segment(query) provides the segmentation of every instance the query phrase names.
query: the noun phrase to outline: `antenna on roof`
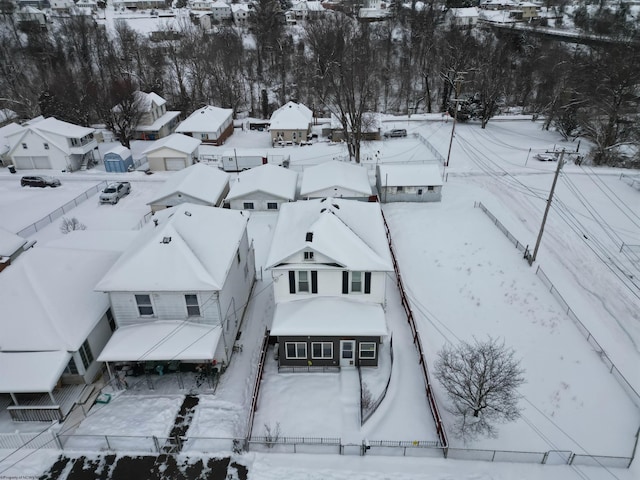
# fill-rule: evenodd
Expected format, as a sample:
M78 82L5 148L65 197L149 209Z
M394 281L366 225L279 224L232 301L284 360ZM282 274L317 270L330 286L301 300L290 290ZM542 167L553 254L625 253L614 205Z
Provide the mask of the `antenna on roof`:
M161 243L165 244L169 244L171 242L171 238L170 236L166 236L165 238L164 236Z

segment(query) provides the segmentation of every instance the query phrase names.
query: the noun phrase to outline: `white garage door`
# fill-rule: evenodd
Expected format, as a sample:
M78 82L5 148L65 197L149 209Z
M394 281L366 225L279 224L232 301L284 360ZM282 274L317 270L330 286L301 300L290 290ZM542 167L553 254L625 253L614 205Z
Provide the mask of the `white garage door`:
M16 169L33 169L34 167L31 157L26 157L18 156L13 158L14 166L15 164Z
M51 163L49 157L45 156L33 156L35 157L31 157L33 161L34 165L36 169L51 169Z
M183 158L165 158L165 166L166 170L171 171L181 170L185 168L185 159Z
M50 160L48 156L34 156L32 157L21 156L17 157L14 157L14 162L17 169L51 169L51 164Z

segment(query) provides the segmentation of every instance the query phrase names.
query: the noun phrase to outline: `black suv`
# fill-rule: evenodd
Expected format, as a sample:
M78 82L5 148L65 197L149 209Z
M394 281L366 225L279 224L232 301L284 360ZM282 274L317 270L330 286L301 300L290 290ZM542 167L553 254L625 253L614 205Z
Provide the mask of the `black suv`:
M23 176L21 179L21 186L39 187L43 188L47 186L53 187L57 187L61 185L60 180L56 178L48 176Z

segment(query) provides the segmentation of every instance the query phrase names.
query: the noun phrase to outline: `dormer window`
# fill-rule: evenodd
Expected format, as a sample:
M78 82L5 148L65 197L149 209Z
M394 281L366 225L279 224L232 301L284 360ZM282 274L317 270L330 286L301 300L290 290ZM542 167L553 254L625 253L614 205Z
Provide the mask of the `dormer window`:
M304 254L304 260L307 261L313 261L314 259L314 252L312 251L305 251Z
M313 238L313 232L307 232L306 235L305 240L308 242L312 242Z

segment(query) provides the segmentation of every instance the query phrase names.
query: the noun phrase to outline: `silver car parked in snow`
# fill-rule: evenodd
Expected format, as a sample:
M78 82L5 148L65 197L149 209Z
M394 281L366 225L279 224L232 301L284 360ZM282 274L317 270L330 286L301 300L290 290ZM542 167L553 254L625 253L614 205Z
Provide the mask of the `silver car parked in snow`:
M118 203L119 199L130 193L131 186L129 182L118 182L110 184L104 189L100 195L100 203L109 203L114 204Z

